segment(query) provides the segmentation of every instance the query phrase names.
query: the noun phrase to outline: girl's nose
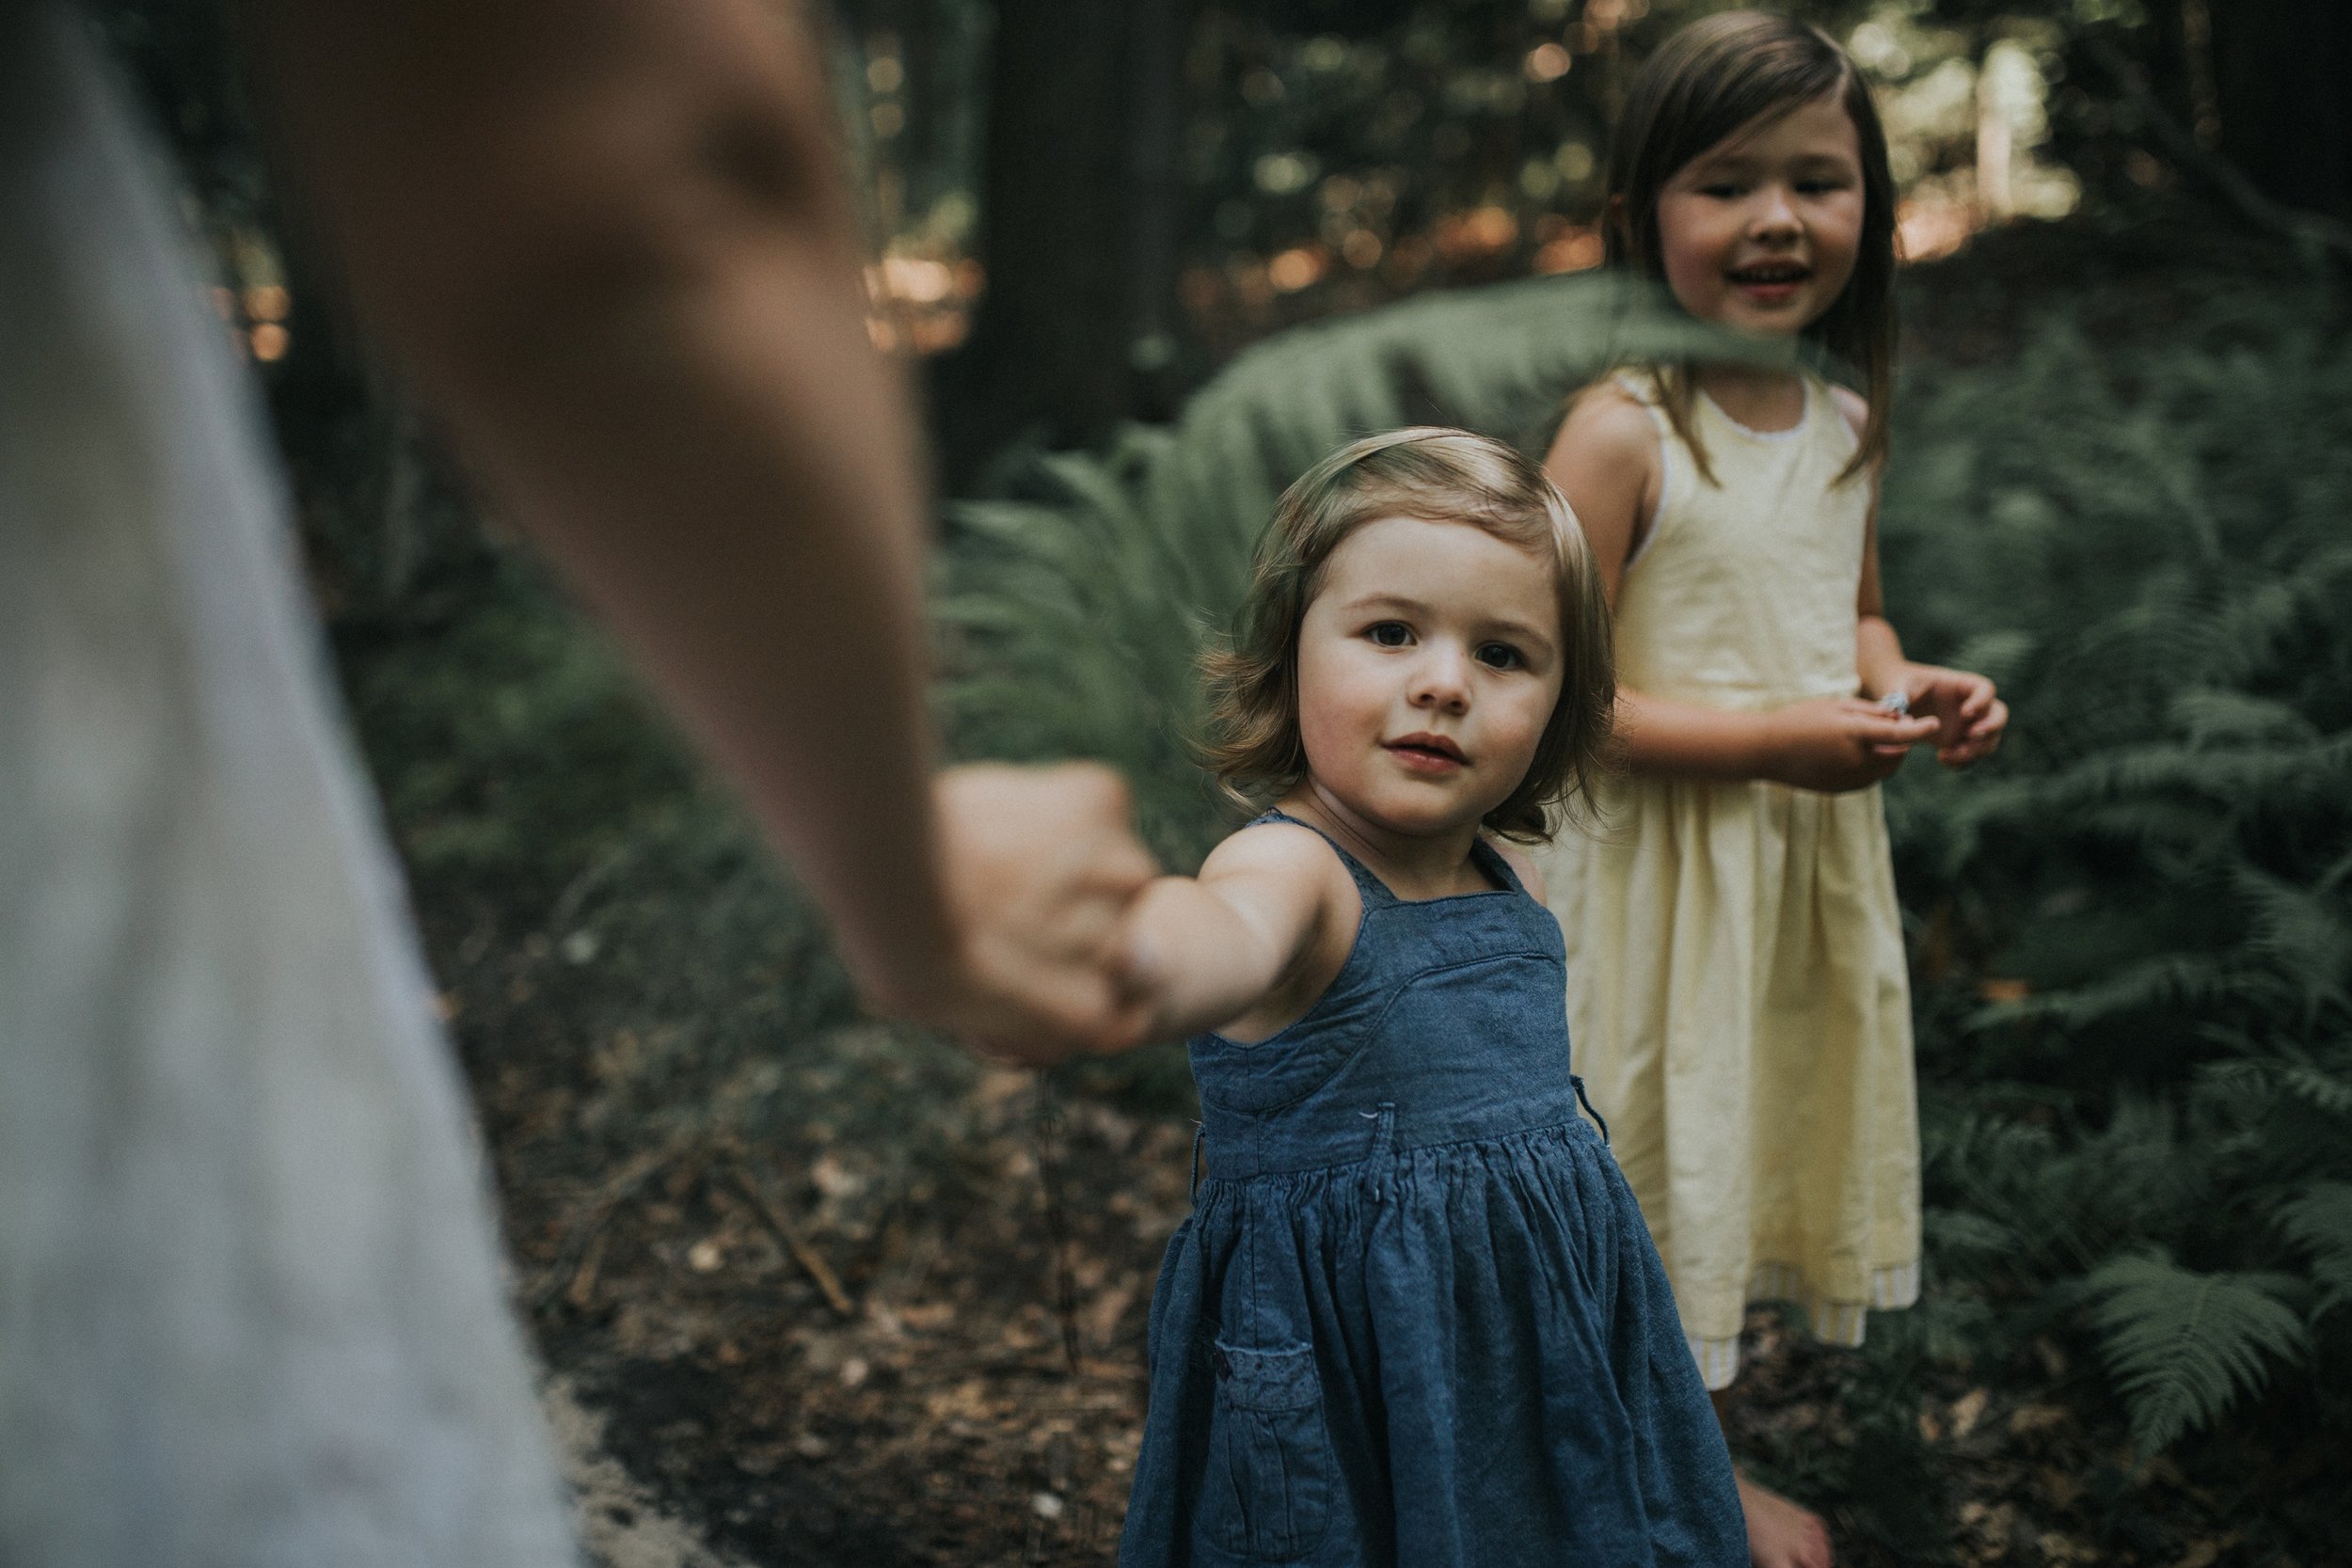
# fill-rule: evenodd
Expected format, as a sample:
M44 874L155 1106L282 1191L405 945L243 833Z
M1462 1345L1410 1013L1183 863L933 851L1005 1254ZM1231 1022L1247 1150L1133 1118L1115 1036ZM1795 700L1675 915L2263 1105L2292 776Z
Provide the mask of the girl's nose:
M1407 696L1413 705L1427 706L1449 712L1464 712L1470 701L1469 662L1462 651L1433 642L1415 666Z
M1752 233L1757 238L1793 235L1799 228L1795 209L1785 187L1776 182L1767 182L1758 188L1750 224Z

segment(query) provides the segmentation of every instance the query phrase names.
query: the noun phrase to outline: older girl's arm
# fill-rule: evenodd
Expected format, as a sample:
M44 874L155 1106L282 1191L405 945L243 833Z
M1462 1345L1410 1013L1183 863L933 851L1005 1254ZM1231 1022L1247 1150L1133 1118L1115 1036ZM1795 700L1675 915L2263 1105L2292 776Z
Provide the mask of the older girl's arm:
M1803 703L1765 713L1729 712L1647 694L1621 685L1617 694L1617 733L1627 766L1634 771L1686 777L1770 780L1820 790L1850 789L1874 782L1890 770L1901 748L1933 734L1933 725L1878 711L1867 703L1845 699ZM1612 604L1661 483L1657 431L1647 409L1613 387L1600 387L1579 398L1548 456L1546 469L1562 487L1591 546Z

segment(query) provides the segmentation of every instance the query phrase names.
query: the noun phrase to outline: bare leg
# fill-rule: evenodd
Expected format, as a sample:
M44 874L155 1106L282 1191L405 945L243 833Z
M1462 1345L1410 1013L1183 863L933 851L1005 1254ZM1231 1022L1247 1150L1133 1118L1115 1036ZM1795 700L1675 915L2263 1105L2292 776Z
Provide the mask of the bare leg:
M1832 1568L1834 1556L1825 1524L1820 1516L1739 1473L1736 1481L1745 1521L1754 1568ZM1709 1396L1720 1422L1724 1424L1729 1390L1713 1390Z

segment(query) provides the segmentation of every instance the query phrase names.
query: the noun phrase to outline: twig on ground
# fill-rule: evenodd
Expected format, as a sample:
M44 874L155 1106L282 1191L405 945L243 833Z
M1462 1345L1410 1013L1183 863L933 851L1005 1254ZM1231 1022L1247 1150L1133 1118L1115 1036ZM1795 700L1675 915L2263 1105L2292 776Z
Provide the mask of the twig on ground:
M638 1157L596 1190L581 1217L573 1224L531 1297L534 1310L544 1310L561 1297L582 1308L592 1293L602 1249L597 1244L619 1206L632 1196L644 1183L687 1151L687 1144L674 1143Z
M758 1217L818 1289L834 1313L846 1319L854 1319L858 1312L854 1302L826 1259L800 1235L799 1231L767 1192L739 1150L730 1156L726 1164L729 1174Z
M1081 1345L1069 1224L1064 1202L1057 1143L1062 1122L1050 1074L1040 1072L1037 1077L1036 1156L1055 1263L1057 1309L1069 1370L1075 1375L1081 1367Z

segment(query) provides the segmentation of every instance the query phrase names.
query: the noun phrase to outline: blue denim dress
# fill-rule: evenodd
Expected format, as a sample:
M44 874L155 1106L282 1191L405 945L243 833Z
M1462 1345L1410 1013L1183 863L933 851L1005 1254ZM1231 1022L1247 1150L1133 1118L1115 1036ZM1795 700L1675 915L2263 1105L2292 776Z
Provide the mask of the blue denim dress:
M1749 1556L1730 1464L1642 1216L1603 1140L1577 1112L1582 1086L1569 1071L1562 934L1492 847L1473 849L1493 892L1406 902L1334 844L1362 895L1363 921L1343 971L1307 1016L1259 1044L1199 1036L1189 1047L1203 1116L1195 1211L1171 1238L1152 1306L1150 1409L1119 1560L1124 1568L1281 1563L1330 1568L1746 1566Z

